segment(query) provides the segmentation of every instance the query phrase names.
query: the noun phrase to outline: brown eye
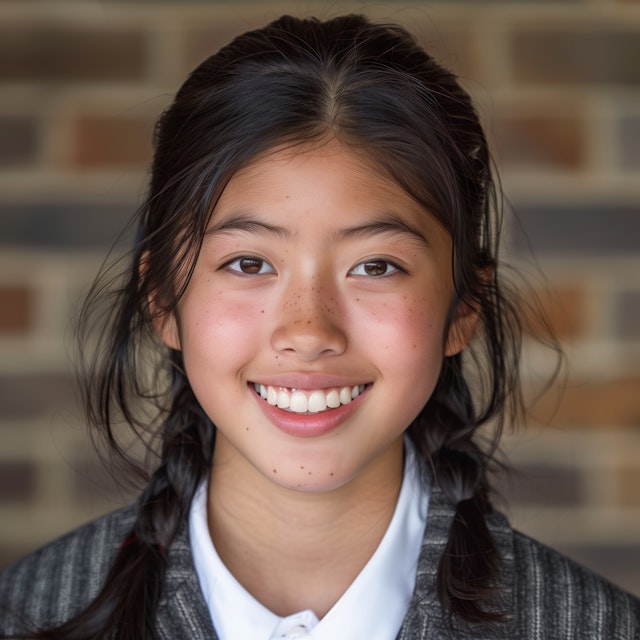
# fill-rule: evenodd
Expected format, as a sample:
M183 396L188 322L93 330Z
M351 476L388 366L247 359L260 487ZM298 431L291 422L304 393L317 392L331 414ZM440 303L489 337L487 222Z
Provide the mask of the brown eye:
M369 276L377 276L384 275L387 271L389 266L387 262L382 260L376 260L363 263L364 272Z
M263 263L264 262L256 258L241 258L239 264L240 270L244 273L253 274L260 273Z
M387 276L397 272L405 272L404 270L393 263L385 259L371 259L358 264L350 270L349 274L353 276L370 277L376 277Z
M252 275L273 273L273 269L269 263L262 259L254 256L242 256L234 260L227 264L227 268L231 271L248 275Z

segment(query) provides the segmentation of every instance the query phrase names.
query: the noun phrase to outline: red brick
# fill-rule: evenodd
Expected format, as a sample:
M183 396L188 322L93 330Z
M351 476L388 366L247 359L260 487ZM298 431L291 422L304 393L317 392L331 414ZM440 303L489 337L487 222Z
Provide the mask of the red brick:
M130 165L146 166L151 159L152 147L153 124L151 120L147 120L135 118L127 119L121 118L115 119L103 118L96 116L83 116L77 118L72 124L72 136L69 163L75 167L82 168L93 168L104 166Z
M550 291L540 291L534 292L544 315L541 319L538 315L530 314L527 324L528 331L536 335L546 331L545 321L557 339L565 340L580 336L585 330L587 317L586 304L586 291L580 286L563 285L555 287Z
M538 401L532 412L534 418L546 424L561 427L598 428L621 427L636 428L640 426L640 376L630 376L601 381L584 381L570 380L559 398L557 393L548 393Z
M459 20L452 22L437 21L437 24L428 19L423 22L407 25L412 34L414 34L420 43L437 61L463 79L471 78L475 81L482 81L486 71L478 63L479 59L476 47L476 40L478 36L477 25Z
M521 166L549 169L557 168L574 170L582 168L585 163L586 150L585 127L582 119L573 115L540 114L538 115L506 115L496 122L494 137L497 154L504 165L510 168Z
M40 80L49 82L64 81L88 81L139 80L143 78L145 67L145 41L142 33L134 30L110 31L84 26L80 28L35 26L23 28L6 23L0 29L0 81Z
M25 334L30 330L33 324L34 302L34 296L33 291L25 287L20 286L0 285L0 333L7 334Z
M253 22L242 19L234 21L212 21L207 27L188 30L185 35L185 46L184 73L189 72L207 58L217 52L220 48L229 43L232 38L250 29L260 27L265 21L256 18Z
M616 472L615 476L616 480L616 502L625 506L640 507L640 464L633 466L623 465Z
M512 62L514 80L518 82L606 84L627 85L640 83L640 66L637 62L640 58L640 31L630 28L592 24L577 28L571 26L559 27L545 23L527 24L512 30L507 55Z

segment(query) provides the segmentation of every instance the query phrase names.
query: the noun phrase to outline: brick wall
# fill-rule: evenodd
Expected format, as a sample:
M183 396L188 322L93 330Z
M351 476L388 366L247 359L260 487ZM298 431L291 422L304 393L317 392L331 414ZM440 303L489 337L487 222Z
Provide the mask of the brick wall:
M569 357L567 390L539 402L529 428L505 439L505 446L516 471L503 485L512 518L521 528L571 554L635 592L640 593L640 125L640 3L632 0L503 1L455 0L447 2L373 2L370 15L407 23L443 62L455 69L478 102L503 175L505 190L516 211L508 226L511 256L528 271L531 262L523 229L554 291L542 293ZM336 2L225 2L1 0L0 5L0 501L0 565L57 534L126 500L92 458L76 400L69 361L72 345L69 321L104 253L135 206L144 187L153 123L189 69L233 34L256 26L282 12L329 15L338 11ZM547 359L534 350L526 360L525 373L532 381ZM362 9L360 3L342 2L339 10Z

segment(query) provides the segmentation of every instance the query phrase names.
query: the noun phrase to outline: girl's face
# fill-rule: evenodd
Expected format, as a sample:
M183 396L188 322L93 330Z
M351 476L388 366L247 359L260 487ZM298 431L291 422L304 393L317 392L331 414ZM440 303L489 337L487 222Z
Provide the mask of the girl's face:
M251 478L297 491L324 491L338 488L376 469L398 469L402 459L402 434L427 401L438 378L443 358L463 349L473 329L473 314L462 312L446 327L453 298L451 237L436 220L397 185L348 148L333 141L321 148L277 150L256 160L233 176L216 206L191 280L176 312L159 328L167 345L182 350L186 372L197 398L218 429L214 464L233 465L238 478Z

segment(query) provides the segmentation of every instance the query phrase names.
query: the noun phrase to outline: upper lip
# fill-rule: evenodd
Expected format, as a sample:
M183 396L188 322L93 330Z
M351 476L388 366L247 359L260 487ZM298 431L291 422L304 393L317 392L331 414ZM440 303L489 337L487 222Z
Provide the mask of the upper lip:
M309 390L347 387L370 383L370 381L363 379L356 379L337 374L313 373L284 373L253 378L251 382L267 386L287 388L292 389Z

